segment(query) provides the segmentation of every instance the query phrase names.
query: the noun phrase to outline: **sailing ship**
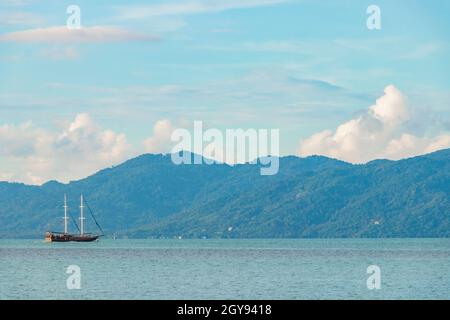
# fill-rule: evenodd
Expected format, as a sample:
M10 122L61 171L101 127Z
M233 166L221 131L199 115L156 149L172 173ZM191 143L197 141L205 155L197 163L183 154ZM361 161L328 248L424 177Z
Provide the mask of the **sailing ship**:
M84 226L84 221L85 219L84 214L85 202L81 194L80 209L80 218L79 216L80 223L80 227L78 227L78 224L73 220L79 232L78 234L72 234L68 232L68 224L69 218L68 214L67 197L68 196L64 195L64 232L60 232L48 231L45 234L45 242L68 242L72 241L79 242L91 242L96 240L104 234L101 228L91 210L89 206L87 206L92 217L97 226L103 234L98 235L90 233L85 233Z

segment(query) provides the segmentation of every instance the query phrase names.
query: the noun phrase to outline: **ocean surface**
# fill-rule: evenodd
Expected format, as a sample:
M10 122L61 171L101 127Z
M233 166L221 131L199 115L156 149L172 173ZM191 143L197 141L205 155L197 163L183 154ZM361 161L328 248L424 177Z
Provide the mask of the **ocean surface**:
M45 243L41 240L0 240L0 299L450 299L450 239L350 239L328 240L103 240L92 243ZM372 265L379 266L381 289L368 290L367 279L372 275L367 273L367 268ZM66 273L70 265L79 266L79 289L68 289L67 279L75 275Z

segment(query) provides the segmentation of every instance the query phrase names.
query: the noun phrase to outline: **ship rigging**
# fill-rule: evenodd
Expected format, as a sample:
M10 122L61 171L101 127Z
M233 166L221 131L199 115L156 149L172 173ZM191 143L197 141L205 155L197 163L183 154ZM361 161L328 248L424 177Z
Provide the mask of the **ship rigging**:
M80 227L75 221L71 215L71 217L79 232L78 234L73 234L69 233L68 228L69 214L68 212L67 197L68 196L64 195L64 232L60 232L48 231L45 234L45 241L50 242L68 242L72 241L79 242L89 242L99 240L97 239L105 234L95 217L91 209L82 195L81 194L80 201ZM87 207L91 216L99 230L100 230L101 234L94 234L85 232L85 225L84 220L86 219L84 215L84 209Z

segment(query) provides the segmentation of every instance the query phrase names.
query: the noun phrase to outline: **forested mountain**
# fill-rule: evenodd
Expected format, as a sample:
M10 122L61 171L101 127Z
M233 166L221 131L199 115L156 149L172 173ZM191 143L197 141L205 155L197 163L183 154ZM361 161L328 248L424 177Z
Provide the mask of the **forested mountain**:
M84 179L65 184L52 181L40 186L0 182L0 237L41 237L48 228L57 231L62 229L62 206L64 193L68 194L70 211L74 218L78 218L79 194L83 193L100 223L108 234L116 233L120 236L137 237L221 237L225 238L372 237L450 237L450 149L426 155L399 161L377 160L364 165L354 165L324 157L281 157L279 174L272 176L260 176L260 166L247 164L234 166L223 165L174 165L169 155L142 155L115 167L106 169ZM87 221L90 230L95 231L94 223ZM76 231L75 225L71 225L72 231Z

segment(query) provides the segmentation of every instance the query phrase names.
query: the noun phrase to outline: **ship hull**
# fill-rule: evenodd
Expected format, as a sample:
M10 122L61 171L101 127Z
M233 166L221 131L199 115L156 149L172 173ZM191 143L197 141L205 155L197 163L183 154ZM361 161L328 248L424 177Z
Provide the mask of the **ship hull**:
M45 237L45 241L48 242L91 242L96 240L100 237L97 235L88 235L90 234L83 235L79 235L69 234L59 233L47 232Z

